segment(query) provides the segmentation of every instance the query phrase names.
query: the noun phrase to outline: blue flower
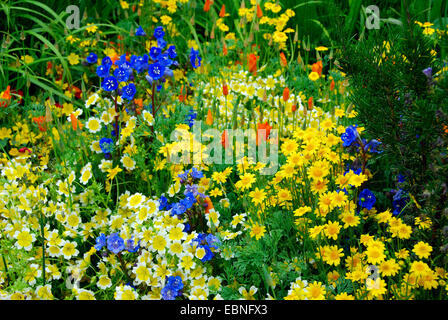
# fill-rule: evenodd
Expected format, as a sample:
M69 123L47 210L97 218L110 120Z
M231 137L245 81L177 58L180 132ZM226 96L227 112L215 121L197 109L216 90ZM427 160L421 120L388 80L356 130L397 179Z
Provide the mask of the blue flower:
M165 68L164 75L165 79L167 77L173 77L174 73L173 75L173 70L169 69L170 68Z
M400 188L397 190L392 190L393 194L394 192L393 199L393 203L392 205L394 209L393 211L393 215L399 215L407 204L409 200L408 194L402 189Z
M382 153L382 151L378 151L377 149L381 144L382 143L374 139L373 139L366 144L365 143L364 150L371 153Z
M118 82L126 82L129 80L130 74L129 69L120 67L116 69L115 68L114 75Z
M124 241L117 233L113 233L107 237L107 248L112 252L115 254L117 254L123 250L125 249Z
M190 62L193 68L199 68L197 67L201 66L201 60L202 60L200 56L199 57L199 52L191 48L190 54L189 59L190 57Z
M109 138L101 138L99 142L100 147L103 153L108 154L112 153L113 149L113 140Z
M138 36L146 36L146 34L141 26L139 26L136 31L135 35Z
M198 168L193 167L190 174L192 178L196 179L200 179L204 177L203 173L201 173L203 172L197 169Z
M102 65L106 66L107 67L111 67L113 64L111 58L108 56L107 56L103 58L102 61Z
M148 73L152 80L157 80L163 77L165 68L160 64L158 63L153 63L155 64L150 64L148 69Z
M212 259L214 255L209 246L207 245L199 245L198 248L203 248L205 251L206 252L202 259L201 260L200 258L201 262L205 262L210 260Z
M129 101L133 99L136 92L136 87L134 83L130 83L130 84L124 87L123 86L122 93L122 98L125 99L129 100Z
M169 46L166 52L170 58L171 59L175 59L177 56L176 49L174 45L170 45L172 46Z
M154 60L154 61L158 59L159 55L162 53L162 49L158 47L154 46L150 48L149 54L152 60Z
M173 289L178 291L183 289L184 285L180 276L169 276L167 280L167 284L165 284Z
M158 38L157 41L157 45L161 48L165 48L167 44L167 42L162 38Z
M135 241L131 238L132 239L128 239L126 243L126 250L131 253L137 252L140 247L140 240L137 245L135 245Z
M106 247L106 237L104 233L102 233L96 238L96 242L95 246L94 246L97 251L101 250L105 245Z
M190 128L192 128L195 122L194 120L197 118L197 113L192 109L190 109L190 110L186 117L186 121Z
M101 87L106 91L113 91L117 89L118 87L118 83L116 78L112 76L108 76L110 77L105 78L101 84Z
M99 66L98 66L96 70L96 74L100 77L103 78L109 75L109 73L110 67L104 66L105 65L101 65Z
M376 201L376 197L375 196L370 190L366 189L363 189L359 195L359 202L358 202L360 206L369 210L371 210Z
M166 67L170 67L173 63L174 62L170 59L168 54L167 53L163 53L158 57L158 61L162 66Z
M359 136L355 126L351 126L347 127L345 132L341 135L341 139L343 140L343 146L346 147L348 147L353 144L352 143L356 141L358 137Z
M188 180L188 178L189 170L186 170L186 171L180 174L178 174L178 177L182 179L181 180L180 182L182 183Z
M91 53L87 56L86 61L91 64L96 63L98 59L98 56L94 53L93 52Z
M403 176L400 172L397 177L398 184L399 183L404 183L406 179L405 176Z
M120 129L118 124L114 123L112 125L114 129L111 131L111 135L115 137L116 137L116 136L117 130L119 134L120 130L118 129Z
M432 74L433 70L431 67L429 67L427 68L422 71L428 79L431 79L432 78Z
M132 56L131 61L131 66L138 72L136 73L141 73L142 71L147 69L148 67L149 56L146 54L142 56Z
M171 209L171 205L168 203L168 199L164 196L161 196L159 200L159 210L161 211L166 209L167 210Z
M209 246L215 249L218 249L221 243L219 239L215 236L213 234L209 234L206 236L206 240Z
M178 291L168 286L165 286L161 291L162 299L165 300L175 300L175 299L178 295Z
M165 33L162 26L159 26L155 28L154 33L154 37L157 39L163 38L165 34Z

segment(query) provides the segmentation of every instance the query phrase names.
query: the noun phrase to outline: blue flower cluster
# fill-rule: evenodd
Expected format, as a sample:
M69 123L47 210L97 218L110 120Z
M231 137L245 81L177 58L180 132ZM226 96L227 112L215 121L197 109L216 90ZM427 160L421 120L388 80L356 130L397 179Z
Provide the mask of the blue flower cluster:
M194 238L193 242L197 242L197 248L202 248L204 249L206 253L202 259L200 261L205 262L211 260L214 256L212 249L216 250L220 248L219 247L221 243L219 239L215 236L212 234L199 233L195 239Z
M161 290L162 299L165 300L175 300L175 298L182 295L182 290L184 286L184 285L180 276L169 276L166 281L165 287Z
M133 239L129 239L125 246L125 241L117 233L113 233L106 237L104 233L101 233L96 239L96 243L94 247L99 252L104 246L110 251L115 254L117 254L126 249L128 252L135 252L140 248L138 243L136 247Z
M359 137L359 135L356 128L357 126L358 125L353 125L348 127L347 127L345 132L341 135L341 139L343 140L343 145L344 147L348 147L352 145Z
M409 196L407 192L400 188L396 190L392 190L393 197L393 201L392 205L394 210L393 211L393 215L397 216L398 215L400 214L409 201L410 200Z
M169 69L173 65L178 65L174 60L177 56L176 49L174 45L168 47L165 52L161 51L168 45L164 38L165 33L162 26L155 27L154 36L157 41L157 47L152 47L150 50L149 55L154 63L150 64L148 67L148 74L146 77L147 81L151 84L155 81L161 79L161 81L165 81L166 77L173 77L173 70Z
M376 149L382 144L378 140L374 139L368 142L364 139L361 139L357 130L357 125L354 125L347 127L345 132L340 136L343 141L343 147L349 147L353 146L358 149L362 144L364 152L375 153L379 153L383 152Z
M197 113L192 109L190 109L188 114L187 114L185 122L189 125L190 129L192 128L195 122L195 120L197 117Z
M360 206L369 210L371 210L376 201L376 198L374 194L368 189L363 189L359 195L359 202L358 202Z
M111 157L111 153L113 152L113 140L109 138L101 138L99 142L100 147L102 152L105 154L105 158L108 159L112 158Z
M190 59L191 66L195 69L202 65L201 64L202 59L199 55L199 52L191 48L189 57Z
M163 27L159 26L154 30L154 36L157 40L158 46L151 48L150 52L141 56L132 55L129 61L125 54L121 55L119 59L113 63L111 58L107 56L102 59L101 64L96 69L96 74L103 79L101 83L102 89L108 92L116 91L120 82L128 82L134 80L134 70L139 74L147 70L149 74L145 77L151 84L156 80L165 81L166 77L173 77L173 70L169 69L173 65L178 66L177 62L172 60L177 57L176 49L174 45L168 47L166 51L162 54L162 49L166 47L167 43L163 38L165 34ZM130 82L120 90L121 97L129 101L133 100L137 90L134 83ZM94 63L99 59L95 53L90 53L86 60L89 63ZM146 34L141 26L136 31L136 36L145 36ZM110 73L113 64L117 66L112 75ZM150 64L150 57L154 63ZM162 89L159 84L158 89Z
M87 56L86 61L90 64L96 63L98 59L98 56L94 53L93 52L91 53Z

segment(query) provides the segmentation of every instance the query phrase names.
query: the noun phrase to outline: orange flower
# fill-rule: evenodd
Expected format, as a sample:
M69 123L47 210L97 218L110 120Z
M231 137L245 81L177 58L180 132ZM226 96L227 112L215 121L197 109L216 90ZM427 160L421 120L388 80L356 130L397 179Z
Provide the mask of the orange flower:
M292 112L295 112L297 109L297 105L295 104L293 105L292 106Z
M285 87L285 88L283 92L283 99L286 103L289 99L290 95L290 91L288 87Z
M333 78L332 81L330 85L330 90L333 91L335 87L335 82Z
M224 42L223 47L223 54L225 57L228 53L228 50L226 45Z
M313 109L313 105L314 105L313 101L313 97L310 97L308 101L308 109L311 110Z
M229 92L227 84L224 84L223 87L223 95L226 96L230 93Z
M213 0L206 0L204 6L203 10L205 11L203 12L207 12L209 11L212 4L213 4Z
M11 97L10 90L10 86L8 85L5 91L3 91L0 95L0 99L4 100L8 100L6 101L0 101L0 105L1 107L5 107L8 106L9 101L10 103Z
M282 52L280 52L280 57L281 65L284 67L288 66L287 65L287 61L284 53Z
M322 73L323 65L321 60L319 60L319 61L313 64L312 67L312 72L317 72L321 77Z
M221 143L224 148L227 148L228 146L228 137L227 130L224 130L224 131L221 137Z
M225 10L225 4L223 4L219 14L219 17L223 18L223 16L224 18L226 13Z
M257 11L256 13L258 18L260 18L264 15L263 14L262 10L259 4L257 4Z
M41 117L34 117L32 118L33 122L37 124L40 131L45 132L47 130L45 122L45 117L43 116L39 116Z
M186 95L183 95L184 87L182 84L180 91L179 100L179 102L183 102L186 101Z
M213 203L212 202L210 198L208 197L205 198L205 204L206 202L207 206L205 209L205 213L208 214L210 210L214 209Z
M270 132L272 128L268 123L269 122L267 122L263 124L259 123L257 126L257 130L256 143L257 147L259 143L259 131L261 135L263 133L259 130L265 130L265 134L261 136L262 139L263 137L265 141L267 140L270 134Z
M110 56L112 63L115 64L115 62L119 60L120 58L116 52L114 55Z
M70 114L70 115L72 127L74 131L75 130L76 131L78 127L81 130L84 125L79 121L73 113Z
M258 75L257 74L257 61L259 58L260 57L255 55L255 54L252 53L248 55L248 62L249 72L253 73L254 76Z
M213 116L211 110L212 109L208 109L207 117L206 120L206 124L210 126L213 124Z

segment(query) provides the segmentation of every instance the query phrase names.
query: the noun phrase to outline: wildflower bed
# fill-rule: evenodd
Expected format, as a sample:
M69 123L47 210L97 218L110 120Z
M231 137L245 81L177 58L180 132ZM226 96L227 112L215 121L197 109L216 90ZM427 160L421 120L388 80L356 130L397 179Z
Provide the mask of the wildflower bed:
M382 188L372 189L375 173L370 169L382 152L382 142L366 134L363 126L357 124L357 110L350 102L347 76L335 64L328 48L319 46L312 50L315 57L286 57L288 34L295 34L287 23L296 14L289 8L275 18L282 8L273 2L250 1L250 6L239 8L238 17L247 21L252 36L277 45L275 57L268 58L256 45L239 51L235 36L225 24L228 14L224 5L215 24L223 40L200 43L196 37L187 40L187 50L181 53L175 42L180 36L172 7L184 8L190 1L154 1L161 12L151 27L133 26L129 35L132 52L118 39L118 45L107 44L104 50L96 48L96 39L91 39L68 55L68 62L82 70L82 90L66 82L61 69L47 64L47 76L53 76L68 99L55 101L53 96L39 96L27 107L7 88L1 93L3 110L19 110L8 114L4 113L0 133L1 156L0 161L0 299L165 299L283 299L287 300L360 299L446 299L448 289L446 252L432 245L435 221L429 215L405 216L406 208L420 206L414 197L399 189L390 208L383 204ZM237 151L250 147L250 134L254 135L257 147L253 157ZM261 144L275 156L267 162L260 161ZM249 133L248 140L233 140L232 132L238 129ZM233 162L213 161L220 152L231 156ZM89 24L84 32L86 36L98 34L96 24ZM67 36L67 42L81 43L76 34ZM203 11L207 12L212 1L206 1ZM225 61L218 69L212 61ZM401 188L404 180L399 176L396 184ZM119 1L124 11L128 2ZM443 226L445 216L436 222Z

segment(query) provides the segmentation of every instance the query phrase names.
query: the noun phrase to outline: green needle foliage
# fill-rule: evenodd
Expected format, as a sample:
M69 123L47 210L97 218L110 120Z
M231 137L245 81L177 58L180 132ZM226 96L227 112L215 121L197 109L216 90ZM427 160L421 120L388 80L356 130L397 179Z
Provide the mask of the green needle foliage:
M446 150L448 143L446 132L448 104L448 83L446 78L437 77L442 66L440 59L432 54L432 45L410 14L404 11L402 21L402 26L384 27L377 32L370 33L364 42L353 41L346 44L343 49L341 63L343 70L349 75L351 90L351 100L358 114L358 124L364 126L369 136L382 142L383 152L374 171L383 172L384 176L380 180L389 182L390 187L397 186L391 181L399 174L405 176L406 182L400 186L411 194L412 205L406 206L405 212L413 215L426 214L443 226L446 221L446 210L448 204L446 178L448 174L448 164ZM442 245L444 240L433 240L435 245Z

